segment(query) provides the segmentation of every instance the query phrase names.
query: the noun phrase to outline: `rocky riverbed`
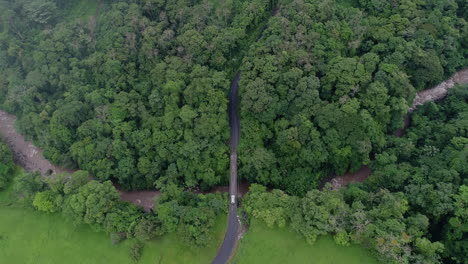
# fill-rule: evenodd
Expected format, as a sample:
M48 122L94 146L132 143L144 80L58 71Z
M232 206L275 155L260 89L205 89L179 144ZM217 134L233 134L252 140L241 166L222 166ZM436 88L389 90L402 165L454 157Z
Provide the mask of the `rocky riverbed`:
M3 111L0 111L0 137L8 144L12 151L15 162L27 171L39 171L44 175L48 175L58 173L73 173L74 170L67 169L53 164L43 157L43 151L31 142L27 141L25 137L16 131L15 127L16 117ZM160 194L160 192L155 190L124 191L117 183L115 186L123 200L131 202L141 207L146 211L150 211L154 206L154 198Z
M405 129L411 125L411 118L410 113L414 111L418 106L431 101L436 101L444 98L448 93L449 89L453 88L456 84L468 84L468 68L466 68L456 73L449 79L431 88L417 92L414 100L412 105L409 109L409 113L405 116L404 123L404 127L398 130L393 134L399 138L405 134ZM349 172L343 175L333 177L329 181L332 185L334 189L340 188L350 183L355 182L361 182L368 178L372 173L371 169L366 165L357 171L353 173Z

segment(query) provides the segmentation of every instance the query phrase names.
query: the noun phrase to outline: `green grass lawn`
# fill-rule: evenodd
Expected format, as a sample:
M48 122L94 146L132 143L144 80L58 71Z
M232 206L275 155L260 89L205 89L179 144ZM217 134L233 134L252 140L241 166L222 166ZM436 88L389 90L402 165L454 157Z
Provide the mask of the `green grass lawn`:
M134 263L130 258L129 251L134 241L125 241L117 245L112 245L109 236L102 232L94 232L87 225L75 226L65 221L61 215L40 213L32 209L18 207L12 197L11 188L0 192L0 264L60 264L65 263L69 264ZM344 247L336 245L331 237L322 237L312 246L308 245L303 238L286 228L282 229L270 229L260 222L253 220L250 229L241 242L239 249L232 263L239 264L285 263L344 264L362 263L371 264L377 263L366 250L358 246ZM217 219L215 230L215 240L206 248L193 248L184 243L176 234L169 234L148 243L143 250L142 258L138 263L147 264L181 264L210 263L216 254L218 247L222 241L226 226L226 215Z
M375 264L379 263L363 248L358 246L343 247L335 244L332 237L328 236L322 237L313 245L308 245L302 237L287 228L269 228L262 223L256 220L252 220L251 226L243 239L242 239L236 256L232 262L234 264L282 264L286 263L303 264Z
M108 234L100 232L94 232L86 225L76 227L64 220L62 216L58 215L43 214L32 209L21 208L10 205L12 201L9 190L0 192L0 264L71 264L134 263L130 258L130 249L133 241L125 241L118 245L112 245ZM174 234L167 235L147 244L143 250L142 259L137 263L150 264L159 263L163 264L200 263L210 263L216 254L218 245L221 244L226 226L226 216L217 219L214 241L206 248L190 248Z

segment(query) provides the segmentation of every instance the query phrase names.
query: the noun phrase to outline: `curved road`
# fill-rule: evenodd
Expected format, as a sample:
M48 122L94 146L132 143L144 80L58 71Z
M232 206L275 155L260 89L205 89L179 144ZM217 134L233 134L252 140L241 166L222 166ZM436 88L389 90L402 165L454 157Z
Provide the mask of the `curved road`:
M231 83L229 94L229 120L231 132L230 137L231 152L230 155L230 174L229 191L230 199L227 230L221 247L219 250L217 255L211 264L223 264L227 263L231 256L234 248L238 239L240 223L237 214L237 201L238 195L237 172L237 147L240 136L240 121L238 115L238 83L240 79L241 71L239 70ZM267 28L266 24L262 29L257 37L256 42L257 42L263 37L263 31ZM270 14L274 17L278 12L279 8L275 7ZM233 194L235 198L234 202L230 201Z
M237 240L240 223L237 214L237 197L238 193L237 184L237 146L239 141L240 129L240 123L237 110L238 104L238 84L240 77L241 71L238 71L230 86L229 99L229 119L231 132L230 137L231 152L230 155L230 171L229 194L231 198L233 194L236 199L233 204L230 200L229 206L228 225L224 240L222 245L218 252L218 254L212 262L214 264L224 264L228 261L236 244Z

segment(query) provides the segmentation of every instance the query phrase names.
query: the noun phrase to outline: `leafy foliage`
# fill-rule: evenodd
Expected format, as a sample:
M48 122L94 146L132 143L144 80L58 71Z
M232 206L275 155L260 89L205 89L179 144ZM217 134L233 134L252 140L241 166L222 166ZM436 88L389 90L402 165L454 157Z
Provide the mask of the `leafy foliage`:
M331 190L329 184L322 190L311 190L303 197L290 196L279 190L267 192L264 186L252 185L242 204L244 209L252 217L263 220L270 227L277 225L282 227L287 225L305 238L308 243L314 243L318 236L332 233L336 242L341 245L356 243L371 249L383 263L439 263L443 262L465 263L467 254L466 236L467 232L467 184L468 116L468 89L466 85L453 88L445 100L438 103L429 103L420 107L412 116L412 124L404 137L387 136L386 144L371 165L374 172L364 184L352 185L345 189Z
M386 144L386 134L402 126L402 120L413 100L415 91L428 88L467 64L462 36L466 36L466 17L454 1L301 1L285 1L280 1L278 14L270 20L269 24L258 44L254 45L244 60L240 90L241 102L242 138L239 148L240 169L239 174L250 181L274 186L296 195L302 195L317 186L320 178L330 173L342 174L349 170L354 171L370 162L370 154L381 150Z
M13 174L14 166L12 154L8 146L6 145L1 141L0 142L0 190L6 187L7 185L10 181L11 177Z
M190 246L201 247L205 246L211 242L214 224L216 217L227 213L228 203L227 194L197 194L183 190L174 184L167 185L157 203L155 211L151 213L147 213L135 205L122 201L118 192L110 181L102 182L88 179L89 175L87 171L78 171L71 175L63 174L55 174L44 177L38 173L22 174L16 177L14 187L17 196L27 206L32 206L38 210L49 213L61 212L67 219L76 224L88 224L95 230L104 231L111 234L111 243L117 243L126 238L136 238L141 247L135 249L132 254L139 252L143 244L156 237L168 233L177 232L184 241Z
M361 244L371 249L383 263L412 263L416 259L424 263L439 263L439 254L444 246L439 242L432 242L423 236L427 232L428 225L420 225L408 213L408 203L402 193L392 193L387 190L371 193L357 187L341 190L334 190L326 189L322 191L316 190L308 192L302 199L284 194L283 198L277 195L279 191L267 192L265 188L254 185L243 203L253 205L245 207L246 211L254 217L269 223L280 222L284 226L287 222L292 229L304 236L308 243L313 244L319 235L333 234L336 242L341 245L348 245L352 243ZM266 205L256 202L259 194L275 205L269 210L265 210ZM295 203L284 203L285 200L295 200ZM285 212L281 215L273 213L278 211ZM259 210L265 214L258 214ZM266 212L270 213L265 217Z
M57 194L50 190L46 190L46 191L36 193L32 204L37 210L52 213L56 212L60 209L61 203L64 199L60 196L57 197Z
M61 21L67 5L61 1L29 0L2 2L1 69L2 74L0 107L17 114L19 128L43 146L45 156L54 162L88 171L101 181L115 179L128 189L161 187L172 182L183 187L208 189L213 186L227 183L228 151L227 91L231 77L240 65L243 71L240 83L242 138L239 146L240 176L250 181L275 186L291 194L302 195L317 186L321 178L332 172L340 174L370 163L369 155L382 149L386 143L385 134L399 128L416 91L438 83L466 63L466 40L468 32L463 1L402 1L398 2L354 1L352 5L338 0L225 1L217 4L207 1L111 1L100 10L99 24L93 16L87 24L78 18ZM258 42L253 41L264 24L266 28ZM277 14L269 19L273 7L278 7ZM31 25L30 19L40 21Z
M82 222L93 225L99 225L103 224L108 213L110 213L117 203L120 197L110 181L102 183L94 181L90 181L79 189L78 193L74 194L67 198L67 205L66 212L71 218L78 222Z
M37 172L32 173L22 173L15 177L13 188L19 201L20 201L27 206L31 206L36 194L37 193L45 190L47 186L44 182L41 174Z
M191 245L200 247L208 244L212 239L212 228L214 225L215 216L223 213L227 213L227 195L215 194L199 195L189 192L185 192L174 185L168 185L164 190L163 194L157 201L157 209L156 213L164 232L178 232L185 241Z
M468 47L467 4L461 0L427 1L258 0L208 1L105 1L94 16L78 17L68 14L67 8L77 1L25 0L0 0L0 107L18 116L18 128L43 148L45 157L55 163L82 170L70 175L60 174L45 178L37 173L20 175L16 180L15 189L20 200L45 212L61 211L71 219L111 233L135 236L139 241L131 252L138 259L143 242L166 232L176 232L194 246L204 246L210 239L214 216L226 212L226 197L217 194L200 195L186 191L198 188L205 190L228 181L228 89L231 78L240 67L242 74L240 83L242 138L239 147L239 174L243 179L284 190L266 192L266 188L254 185L243 203L246 212L272 226L284 227L288 225L312 244L319 235L331 233L338 244L358 243L370 248L386 263L439 263L441 256L453 262L464 263L467 255L465 202L468 167L467 87L460 87L442 104L431 103L419 109L413 117L413 127L403 139L388 135L402 126L402 120L414 98L415 92L432 86L467 64ZM356 170L369 163L375 172L366 184L340 191L314 190L325 175ZM156 188L163 190L155 214L146 215L135 206L122 202L110 179L129 189ZM10 153L4 144L0 144L0 188L5 187L13 167ZM377 158L372 162L370 157L374 152ZM262 37L255 41L263 27ZM269 19L272 10L278 13Z
M466 244L462 238L466 233L463 217L463 211L466 206L463 201L463 191L466 187L467 181L467 172L468 128L467 124L468 116L468 102L467 85L455 87L450 91L449 96L440 103L429 103L420 107L412 116L412 124L404 138L390 138L384 152L376 155L376 160L372 165L374 172L365 185L368 190L377 190L381 188L387 188L394 191L403 191L413 214L420 213L429 219L427 224L435 237L442 237L441 241L445 247L443 255L446 259L456 263L466 263ZM427 240L420 240L417 244L420 251L430 255L434 255L442 251L442 245L427 245Z
M215 5L210 1L110 1L101 5L99 18L91 17L86 21L65 16L67 7L73 3L43 0L1 1L0 6L2 14L0 45L1 85L0 107L17 114L20 129L43 147L45 156L52 161L70 167L78 167L89 172L102 181L114 179L127 188L152 188L169 183L206 189L218 184L227 183L228 147L227 92L231 76L243 56L243 52L269 13L275 1L260 0L250 1L225 1Z

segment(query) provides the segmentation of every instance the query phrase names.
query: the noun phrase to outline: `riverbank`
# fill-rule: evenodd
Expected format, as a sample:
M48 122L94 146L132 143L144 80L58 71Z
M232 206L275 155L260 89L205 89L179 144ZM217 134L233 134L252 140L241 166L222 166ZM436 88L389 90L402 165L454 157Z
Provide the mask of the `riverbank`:
M71 174L75 172L75 170L67 169L53 164L43 157L43 150L34 145L32 142L26 140L26 138L15 129L16 116L0 110L0 136L10 148L12 151L15 163L30 172L38 171L44 175L48 175L60 173L66 173ZM130 202L141 207L148 212L154 208L154 198L160 195L160 192L156 190L148 190L126 191L117 184L114 184L120 195L122 200Z
M454 74L447 80L429 89L417 92L414 100L412 105L408 111L411 112L415 110L418 106L431 101L436 101L444 98L448 93L449 89L453 88L456 84L468 84L468 68L459 71Z
M15 127L16 117L13 115L3 111L0 111L0 136L10 147L12 151L15 162L26 170L29 171L38 171L43 174L64 173L73 173L73 170L68 170L58 166L56 166L43 157L43 150L37 147L31 142L27 141L24 136L16 131Z
M404 127L399 129L393 134L397 137L401 137L405 135L405 131L411 124L411 113L419 106L428 102L441 100L447 96L449 90L456 85L464 84L468 84L468 67L455 73L447 80L431 88L417 92L413 103L404 118ZM363 182L365 180L372 174L372 171L367 164L365 165L355 172L348 172L343 175L336 176L329 178L326 182L331 183L332 187L336 189L343 187L351 183ZM323 181L321 185L323 187L325 183Z
M12 150L14 157L16 163L24 168L28 171L39 171L44 174L63 173L73 173L74 171L57 166L45 159L42 154L43 151L32 143L26 140L25 137L16 131L15 126L16 116L0 110L0 137L9 145ZM451 88L458 84L468 84L468 67L454 74L451 78L429 89L418 92L412 105L409 109L410 113L420 105L427 102L443 99ZM127 191L123 190L119 185L115 185L120 194L122 199L133 203L144 208L146 211L150 211L154 206L154 198L161 193L156 190L149 190ZM353 182L361 182L368 178L372 173L368 166L364 166L356 172L351 172L331 178L328 182L330 182L334 188L339 188ZM395 132L395 136L403 136L406 128L410 125L410 115L405 116L405 127ZM228 192L228 186L217 186L208 192L202 193L217 192ZM248 183L242 182L239 193L240 197L248 191Z

